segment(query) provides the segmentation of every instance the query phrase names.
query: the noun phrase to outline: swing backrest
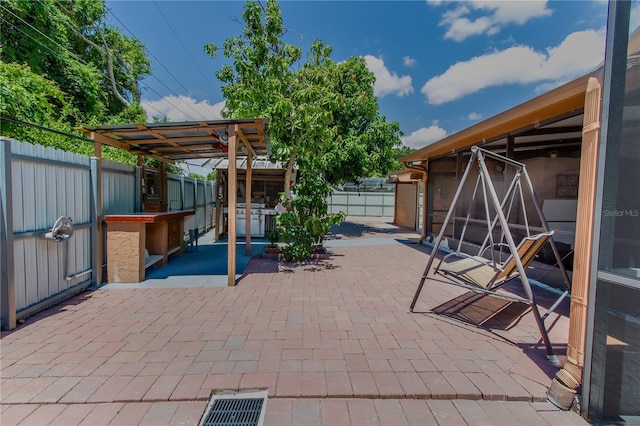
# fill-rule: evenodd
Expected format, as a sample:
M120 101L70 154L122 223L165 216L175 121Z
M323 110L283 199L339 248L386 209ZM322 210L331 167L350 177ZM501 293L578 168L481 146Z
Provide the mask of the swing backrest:
M555 231L550 231L526 237L521 241L517 248L517 254L519 257L524 269L526 269L529 264L534 258L536 254L553 234ZM513 254L511 254L502 267L502 271L498 274L494 280L494 282L501 282L507 279L511 276L518 273L516 261Z

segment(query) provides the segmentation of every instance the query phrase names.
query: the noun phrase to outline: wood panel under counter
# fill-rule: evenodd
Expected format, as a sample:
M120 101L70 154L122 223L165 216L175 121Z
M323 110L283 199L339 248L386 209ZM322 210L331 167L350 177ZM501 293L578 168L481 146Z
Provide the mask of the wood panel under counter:
M156 267L166 264L170 255L181 255L183 251L184 217L194 215L195 211L188 211L156 212L137 213L122 215L107 215L104 220L107 225L107 282L140 282L144 280L146 267L152 262ZM145 247L151 257L145 258Z

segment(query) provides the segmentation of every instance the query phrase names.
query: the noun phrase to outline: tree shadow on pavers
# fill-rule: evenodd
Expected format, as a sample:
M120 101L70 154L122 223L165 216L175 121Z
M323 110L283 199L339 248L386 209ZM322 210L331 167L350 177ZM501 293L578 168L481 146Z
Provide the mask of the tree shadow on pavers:
M92 291L86 290L65 300L58 302L47 308L17 321L16 328L12 330L2 330L0 333L0 337L3 338L23 328L42 320L47 320L56 315L61 313L65 313L68 311L75 311L76 309L70 307L78 306L91 298Z
M296 269L302 269L308 272L319 272L327 270L333 270L341 267L340 266L336 266L327 259L317 260L313 260L301 261L289 261L291 262L283 261L280 262L280 272L289 273L294 273Z

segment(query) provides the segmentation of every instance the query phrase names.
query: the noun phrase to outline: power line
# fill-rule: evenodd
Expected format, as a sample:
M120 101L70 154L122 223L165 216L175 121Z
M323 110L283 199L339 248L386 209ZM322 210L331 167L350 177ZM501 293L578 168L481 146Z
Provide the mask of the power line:
M64 59L59 56L60 52L53 50L53 49L23 30L19 27L18 26L14 26L15 29L38 44L43 47L59 59ZM7 18L1 17L0 16L0 21L1 21L5 23L9 24L11 23L5 19ZM69 53L69 50L64 50L68 53Z
M188 114L186 112L182 110L176 105L170 101L169 101L167 97L161 95L154 89L148 85L144 85L145 88L148 89L153 92L162 99L166 102L170 104L172 106L178 111L185 115L186 117L191 118L192 122L200 118L195 118ZM148 101L147 103L148 105L162 115L164 115L165 114L154 107L148 104ZM178 99L182 100L179 96L175 95L179 98ZM200 116L199 112L197 116Z
M61 45L39 30L18 16L10 10L6 8L0 3L0 8L1 8L8 12L23 23L47 39L79 61L86 65L88 64L73 52L69 50L65 47ZM49 51L53 51L41 42L38 41L23 31L22 32L18 26L13 27L17 29L21 32L43 46L48 48ZM2 18L7 22L6 19Z
M200 74L210 87L215 95L222 101L223 99L218 96L216 90L198 65L198 64L192 56L182 41L182 40L158 5L156 1L152 1L160 14L163 18L169 28L173 33L176 38L193 63Z
M64 59L60 57L60 53L52 49L41 41L35 38L16 25L14 28L50 52L59 59ZM177 110L186 116L190 117L190 115L183 111L176 105L169 101L164 99ZM149 104L146 105L153 109L160 115L164 115L164 113L160 111L156 108ZM2 118L8 121L18 122L21 124L30 124L32 123L21 122L4 117ZM144 87L152 91L162 98L162 96L156 91L147 85L144 85ZM116 83L118 86L126 90L129 90L117 81ZM0 21L4 22L9 23L4 17L0 17ZM80 58L79 59L84 65L89 65ZM72 53L67 49L63 50L68 53ZM46 128L40 130L51 130ZM36 127L38 125L32 125L32 127ZM143 84L142 82L139 84Z
M185 111L180 110L177 106L161 96L161 95L151 87L143 83L143 87L155 93L162 98L168 103L174 107L174 108L182 113L186 116L188 115L184 112ZM165 115L164 113L156 108L147 101L144 101L146 105L154 110L161 116Z
M73 58L85 65L89 65L87 62L66 47L61 45L42 32L32 25L22 19L10 10L0 4L0 7L11 14L25 25L44 37L60 48L64 52L68 54ZM64 59L60 56L61 52L56 51L18 26L14 26L15 29L41 46L51 53L59 59ZM162 81L151 73L150 76L154 78L168 90L173 94L184 104L192 110L198 118L200 116L200 112L187 103L177 94L172 90ZM183 110L173 103L165 99L172 106L187 117L192 117ZM164 97L147 85L145 86L162 98ZM115 83L124 90L130 90L118 82ZM155 108L151 105L147 105L162 115L163 113ZM0 17L0 20L10 24L4 17ZM65 20L65 23L70 26L74 26L73 25ZM127 29L135 39L136 36ZM123 23L116 17L121 24ZM78 31L75 27L74 31ZM150 54L152 53L147 50ZM160 64L165 68L164 65ZM176 77L171 74L174 78Z
M63 21L74 31L81 33L79 29L75 27L75 25L67 19ZM174 104L170 102L168 103L170 104L183 114L188 117L190 117L191 116L179 108ZM157 80L169 90L171 91L172 90L166 86L168 85L165 84L155 76L151 74L149 75ZM93 21L91 20L93 19L86 15L82 9L78 9L78 11L88 19L88 21ZM119 87L128 91L130 91L130 90L119 82L115 82ZM198 111L193 108L188 104L181 99L180 100L186 105L192 109L197 114L199 114ZM56 0L54 0L60 9L64 9L62 5ZM55 13L49 6L45 4L45 5L50 12ZM162 113L150 105L148 105L159 113L162 114ZM131 34L134 38L137 38L134 34L130 32L127 27L127 29ZM67 49L64 49L68 52L74 54ZM85 64L86 64L80 57L79 59ZM178 95L173 92L172 93L178 97ZM123 23L116 17L121 24ZM145 87L149 88L148 86ZM160 96L159 93L158 96ZM140 84L142 83L141 81Z
M149 75L159 81L162 85L170 91L184 103L188 107L197 114L199 115L199 112L185 102L163 82L156 76L152 74ZM73 31L81 32L74 24L67 19L63 20L68 26L72 28ZM170 102L167 102L183 114L188 117L190 117L190 114L188 114L184 111L174 104ZM128 91L129 89L124 86L121 83L117 82L115 83L120 87ZM83 14L91 22L91 18L84 13L80 8L79 12ZM125 26L126 30L130 32L133 37L137 39L137 37ZM58 6L62 9L62 7L58 1L54 0ZM161 112L149 105L151 107L159 113L162 114ZM46 7L52 12L51 8L47 5ZM120 23L124 26L120 20L116 17ZM158 96L163 97L159 93ZM148 85L145 87L149 88ZM65 50L69 52L66 48ZM82 62L87 64L84 61ZM153 91L156 93L158 92ZM142 84L142 82L139 83Z
M49 40L62 49L63 52L67 54L72 58L87 66L96 66L93 63L89 64L82 58L68 48L61 45L36 28L9 11L14 16L24 23L26 25ZM48 46L40 40L37 39L27 32L23 30L20 26L13 25L12 27L36 43L43 47L51 53L57 58L63 60L67 60L61 56L61 52L53 50L50 46ZM116 81L115 84L126 91L130 91L130 89L126 87L120 82ZM13 24L4 18L0 16L0 21L3 21L8 24ZM53 12L48 5L45 4L49 11ZM1 4L0 6L6 10ZM71 25L65 20L67 24Z
M80 136L70 133L50 128L32 123L26 122L20 120L5 116L0 113L0 120L4 120L18 124L23 125L45 131L47 131L64 136L84 141L94 143L94 141L88 138Z
M186 88L182 82L154 55L149 49L145 47L145 51L169 74L172 78L198 102L198 101L188 88ZM184 104L197 114L197 116L200 116L200 113L187 103L176 93L166 84L157 77L152 74L150 76L154 78L159 82L170 92L174 95ZM128 31L131 36L137 39L138 38L115 14L111 9L108 9L110 14ZM182 111L181 111L185 115L190 116Z

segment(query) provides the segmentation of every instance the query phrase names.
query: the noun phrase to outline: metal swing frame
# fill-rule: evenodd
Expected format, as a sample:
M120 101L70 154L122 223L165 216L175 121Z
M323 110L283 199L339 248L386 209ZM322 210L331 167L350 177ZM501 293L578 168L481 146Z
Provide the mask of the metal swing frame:
M491 265L496 273L494 279L503 271L495 258L493 247L508 247L510 254L509 262L514 270L499 283L489 282L487 286L476 286L466 280L455 280L452 272L441 274L447 278L445 282L463 287L476 292L488 294L525 303L530 306L546 349L549 361L555 365L559 363L548 336L544 321L558 306L570 292L571 282L558 250L552 236L553 232L549 227L524 164L509 158L473 145L471 149L471 156L435 242L432 251L410 307L410 312L414 312L414 308L443 241L445 232L453 216L464 186L475 163L479 165L479 174L474 188L472 200L476 197L480 183L483 191L488 232L476 257L461 253L461 247L470 217L471 208L467 213L465 222L456 251L444 258L454 255L465 258L479 259L488 248L491 253L491 259L486 259L484 267ZM544 237L550 245L567 288L542 317L541 315L525 269L535 253L529 253L524 263L519 254L520 245L515 242L508 223L508 218L517 192L524 212L525 227L528 237L524 240L531 240L539 236L531 236L524 200L521 181L524 180L544 230ZM515 167L515 173L503 199L499 199L486 164L486 158L492 158ZM496 293L499 287L516 277L520 278L526 298ZM493 232L499 223L501 230L500 243L494 243ZM490 203L496 212L495 217L490 221L489 210ZM437 273L445 258L441 259L434 272ZM541 244L535 249L536 253L541 248Z

